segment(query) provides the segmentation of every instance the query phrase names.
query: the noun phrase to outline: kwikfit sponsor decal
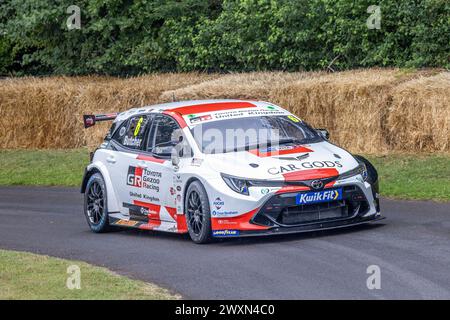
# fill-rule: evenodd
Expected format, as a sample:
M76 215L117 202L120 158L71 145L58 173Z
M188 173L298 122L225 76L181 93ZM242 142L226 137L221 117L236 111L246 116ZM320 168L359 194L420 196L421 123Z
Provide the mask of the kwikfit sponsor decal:
M342 199L342 188L338 189L313 192L301 193L297 195L296 199L296 203L299 204L312 204L317 203L328 202Z
M276 175L303 169L326 168L340 168L344 166L339 162L341 161L306 161L308 162L303 162L299 164L290 164L277 167L272 167L268 169L268 173L272 175Z
M212 234L213 236L218 237L239 236L239 230L214 230Z

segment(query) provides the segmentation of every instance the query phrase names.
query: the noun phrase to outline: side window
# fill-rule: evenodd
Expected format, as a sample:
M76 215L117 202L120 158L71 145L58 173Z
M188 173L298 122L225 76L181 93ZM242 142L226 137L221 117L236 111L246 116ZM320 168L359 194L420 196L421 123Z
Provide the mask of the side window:
M180 129L180 128L176 121L171 118L167 116L163 116L159 115L155 120L148 144L147 150L157 154L166 155L170 155L171 151L173 147L172 142L174 131Z
M149 117L145 115L139 115L141 116L136 116L129 119L118 129L114 135L113 139L122 145L128 148L133 149L140 149L142 146L144 141L146 129L149 124Z

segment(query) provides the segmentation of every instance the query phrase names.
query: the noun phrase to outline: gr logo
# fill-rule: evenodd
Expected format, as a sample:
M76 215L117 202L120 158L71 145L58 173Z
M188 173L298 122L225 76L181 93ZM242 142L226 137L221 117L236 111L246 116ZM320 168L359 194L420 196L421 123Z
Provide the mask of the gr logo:
M131 166L130 165L128 169L127 180L127 185L137 187L142 187L142 175L143 169L138 167Z

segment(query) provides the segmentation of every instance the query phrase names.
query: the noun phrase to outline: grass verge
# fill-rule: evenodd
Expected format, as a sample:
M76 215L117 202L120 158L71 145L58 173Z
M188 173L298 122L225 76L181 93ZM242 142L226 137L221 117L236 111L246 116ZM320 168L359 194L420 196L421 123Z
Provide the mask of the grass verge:
M89 152L85 147L80 149L60 150L0 150L0 185L35 185L58 186L80 186L84 169L89 161Z
M450 154L433 154L429 155L407 154L390 154L381 156L367 156L377 168L380 176L380 184L381 194L386 197L408 199L450 201ZM45 185L76 186L80 185L84 168L88 162L88 152L86 148L69 150L6 150L0 151L0 185Z
M84 262L67 260L22 252L0 250L0 299L117 299L179 299L179 296L170 294L167 290L158 287L154 285L120 276L104 268L93 266ZM67 284L67 279L74 275L73 271L68 274L68 267L73 265L78 266L80 271L80 289L68 289Z
M442 201L450 201L450 154L437 154L423 155L413 154L391 154L383 156L368 156L368 158L378 170L380 178L380 190L382 195L386 197L406 199L433 200Z

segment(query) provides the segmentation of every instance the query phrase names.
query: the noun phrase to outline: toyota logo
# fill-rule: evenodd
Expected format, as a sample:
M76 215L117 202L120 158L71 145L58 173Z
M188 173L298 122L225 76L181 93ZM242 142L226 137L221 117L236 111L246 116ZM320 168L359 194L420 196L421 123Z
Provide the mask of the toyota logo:
M317 190L318 189L322 189L324 185L322 181L318 180L315 180L311 182L311 186L312 188Z

